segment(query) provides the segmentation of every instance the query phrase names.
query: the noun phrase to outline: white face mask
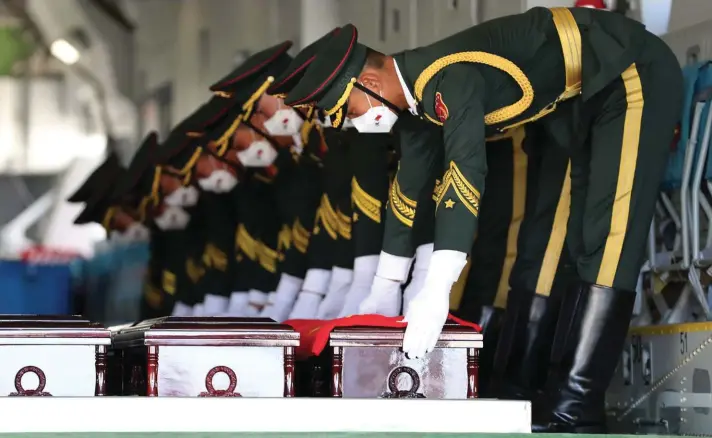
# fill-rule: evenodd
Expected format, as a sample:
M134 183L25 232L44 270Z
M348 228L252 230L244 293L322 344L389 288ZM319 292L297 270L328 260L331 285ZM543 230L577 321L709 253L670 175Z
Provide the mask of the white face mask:
M150 232L148 228L143 224L138 222L134 222L123 232L116 231L112 231L111 235L111 239L120 242L129 242L144 241L148 240L150 236Z
M398 119L398 115L396 114L383 104L374 108L371 104L370 97L366 95L370 107L368 111L361 116L351 119L353 126L357 129L359 133L389 133L392 129Z
M198 180L198 183L203 190L215 193L227 193L234 189L238 182L238 178L227 170L223 169L216 169L211 173L209 177Z
M199 191L193 186L186 187L181 187L169 195L164 198L164 203L169 206L184 207L191 207L196 205L199 197Z
M278 154L276 150L271 145L267 140L255 140L254 131L253 134L253 140L247 149L237 152L237 157L244 166L249 167L266 167L272 164L275 160Z
M295 110L291 108L282 108L282 104L280 100L279 108L274 115L264 122L264 126L266 130L270 135L279 136L290 136L298 134L304 121Z
M170 206L165 209L160 215L154 218L155 224L162 230L180 230L186 228L190 220L190 214L180 207Z
M325 116L324 121L322 124L323 127L327 127L328 128L332 127L331 122L331 117L329 116Z

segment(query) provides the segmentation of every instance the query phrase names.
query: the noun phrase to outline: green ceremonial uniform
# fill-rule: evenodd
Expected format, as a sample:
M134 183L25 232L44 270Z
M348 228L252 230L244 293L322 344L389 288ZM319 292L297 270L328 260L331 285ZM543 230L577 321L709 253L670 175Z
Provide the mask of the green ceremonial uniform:
M353 174L351 185L352 229L352 237L354 248L354 258L371 255L377 255L381 252L385 221L385 208L387 201L389 182L389 160L394 141L393 134L359 134L355 131L349 131L347 135L351 136L349 160L352 164Z
M467 254L472 242L465 237L475 234L487 169L485 139L536 120L543 128L549 141L567 152L570 160L570 212L567 226L551 229L549 239L565 239L580 281L564 299L552 355L552 411L535 420L535 431L605 432L604 392L612 376L626 335L635 298L634 290L645 253L645 244L681 103L682 77L676 58L667 46L638 23L617 14L584 8L534 8L525 13L485 22L431 45L397 54L382 69L395 69L411 110L443 130L444 174L436 190L435 250L452 250ZM330 40L285 102L290 105L314 104L338 120L346 115L349 94L355 87L377 99L381 97L357 81L367 60L368 48L357 43L357 30L349 24ZM407 228L413 225L408 219L425 187L423 175L429 173L434 145L415 141L402 154L400 168L392 189L398 202L391 201L392 220Z

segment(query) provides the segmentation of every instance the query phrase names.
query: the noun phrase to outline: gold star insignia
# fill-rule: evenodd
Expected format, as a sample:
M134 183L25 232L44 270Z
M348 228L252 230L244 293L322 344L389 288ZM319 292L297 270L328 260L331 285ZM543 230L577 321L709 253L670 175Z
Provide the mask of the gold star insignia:
M352 219L353 222L357 222L359 217L357 212L353 212Z
M285 255L280 253L278 256L279 261L284 261L285 259Z
M242 254L238 254L236 258L238 262L239 262L243 261L243 257Z
M313 234L318 235L320 231L320 227L316 226L313 231Z
M447 199L445 203L445 208L450 209L452 209L454 207L455 203L456 202L451 199Z

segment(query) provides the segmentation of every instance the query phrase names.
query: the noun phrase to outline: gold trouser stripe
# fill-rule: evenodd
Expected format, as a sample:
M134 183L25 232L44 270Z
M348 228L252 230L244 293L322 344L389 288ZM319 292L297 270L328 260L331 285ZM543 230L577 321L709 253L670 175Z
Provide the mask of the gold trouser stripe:
M570 175L571 165L569 161L554 218L553 224L538 277L535 292L540 295L545 296L549 296L551 291L566 237L569 217L570 213L571 195L571 184Z
M636 169L644 104L644 100L642 86L636 66L633 64L623 72L622 76L626 92L627 107L625 116L622 140L622 147L615 196L612 209L611 226L608 234L596 283L603 286L612 288L626 234L630 210L631 197Z
M460 305L471 267L471 260L468 256L467 262L460 274L457 281L452 285L449 297L449 306L450 310L458 310Z
M513 140L512 144L513 158L513 182L512 205L512 214L507 235L506 254L501 273L498 287L493 304L493 306L502 309L506 308L509 290L509 280L517 255L517 249L518 237L522 221L525 213L527 186L528 158L523 149L523 144L526 134L524 128L518 128L513 133Z
M562 45L562 52L564 57L566 76L566 89L565 94L570 93L574 95L578 94L581 90L582 70L582 44L581 35L577 24L571 12L568 8L552 8L551 10L555 26ZM562 95L560 99L564 99L572 96L566 96Z

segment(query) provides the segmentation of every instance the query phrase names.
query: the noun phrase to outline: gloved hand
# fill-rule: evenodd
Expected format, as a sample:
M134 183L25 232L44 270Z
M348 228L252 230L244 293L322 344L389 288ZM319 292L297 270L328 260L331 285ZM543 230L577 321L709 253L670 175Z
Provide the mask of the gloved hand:
M373 282L369 295L363 300L359 307L359 314L377 314L387 316L396 316L400 315L402 299L401 286L401 282L393 280L386 279L376 275Z
M416 250L416 256L413 268L411 279L409 283L406 287L403 294L403 315L407 314L408 309L412 300L416 297L418 293L422 290L428 270L434 246L433 242L428 244L420 245Z
M354 261L354 273L353 280L347 293L344 305L338 317L340 318L350 316L355 314L359 314L359 308L361 304L369 294L375 275L378 264L379 256L374 254L373 256L365 256L357 257Z
M320 304L317 314L317 319L322 319L326 320L336 318L342 310L349 287L353 279L354 271L350 269L335 267L332 270L330 283L325 297Z
M276 292L272 291L274 292L269 292L267 295L267 300L266 304L260 312L259 316L262 317L267 317L267 313L270 312L274 305L275 295L276 297Z
M255 289L251 289L248 294L248 305L246 308L246 317L258 317L261 311L267 303L267 293Z
M466 263L466 254L459 251L439 250L433 252L430 264L422 290L410 303L408 311L405 316L405 320L408 324L403 338L403 350L410 359L422 358L434 349L441 333L449 312L449 295L452 285L458 278Z
M271 318L278 322L286 320L294 307L296 299L304 281L303 279L282 273L275 294L273 306L267 309L263 312L263 316Z
M246 316L246 312L248 304L248 292L244 291L237 291L231 293L228 309L224 316L237 317L242 317Z
M393 255L383 251L379 255L377 271L369 294L363 301L359 307L359 314L379 314L387 316L398 316L400 312L402 297L401 285L406 281L412 262L412 258Z
M217 295L206 294L204 301L204 310L203 316L218 316L223 314L227 311L229 304L229 298Z
M302 290L298 296L296 303L288 319L316 319L319 306L327 290L330 281L331 271L322 269L309 269L306 274Z
M182 317L192 316L193 312L193 308L178 300L174 305L174 307L171 316Z
M192 316L197 317L201 317L205 316L204 313L204 304L202 303L198 303L193 306L193 311Z

